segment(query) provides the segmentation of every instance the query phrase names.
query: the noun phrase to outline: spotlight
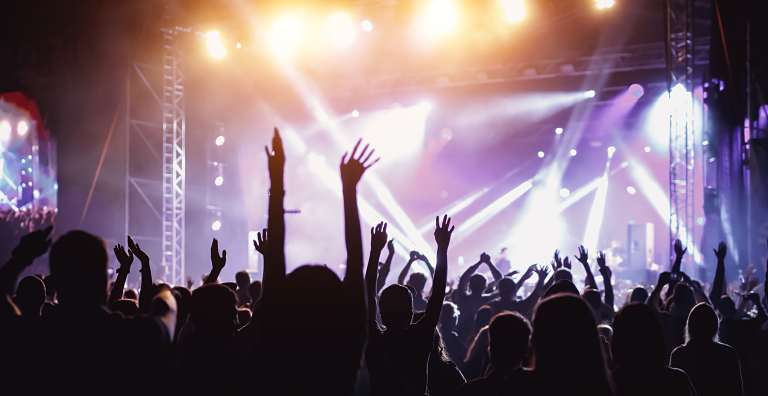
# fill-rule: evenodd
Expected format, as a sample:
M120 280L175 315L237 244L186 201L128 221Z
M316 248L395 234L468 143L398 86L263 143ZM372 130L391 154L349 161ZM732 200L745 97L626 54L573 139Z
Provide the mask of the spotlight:
M351 117L357 118L359 116L359 112L357 110L353 110L351 114L353 116Z
M611 158L615 152L615 147L611 146L607 148L607 150L609 158Z
M361 24L361 27L363 31L367 32L371 32L373 28L373 23L368 20L363 20Z
M611 7L615 4L614 0L596 0L596 5L598 9L610 8Z
M221 186L223 183L223 176L217 176L214 182L216 186Z
M563 133L563 128L556 128L555 132L559 135Z
M627 192L632 195L634 195L636 193L636 189L634 187L630 186L627 187Z
M701 226L702 225L704 225L705 221L706 220L702 217L698 217L696 221L697 224Z
M215 143L217 146L221 146L223 145L225 141L225 137L223 136L219 136L215 139Z
M594 90L591 90L584 92L584 96L588 98L592 98L595 97L596 93Z
M216 58L222 58L226 53L220 35L218 31L211 31L206 34L207 39L206 46L210 53L211 57Z
M242 48L241 43L237 43L236 46L236 48L240 49Z
M648 153L652 150L651 149L650 146L646 146L644 149L645 152Z
M428 31L438 34L445 34L454 30L457 25L457 18L455 6L451 0L434 0L429 7L426 22Z
M570 191L566 188L562 188L559 193L561 197L565 198L569 196L570 195Z
M710 143L706 140L704 140L702 143L702 145L706 146Z
M221 222L218 220L217 220L212 223L211 227L213 231L217 231L220 230L221 226Z
M573 149L570 150L570 155L572 156L576 156L577 154L577 150Z
M19 135L22 136L24 136L28 130L28 126L26 122L22 121L20 122L19 122L17 130Z
M538 157L541 158L542 158L546 155L545 154L543 151L539 151L538 153Z
M4 121L0 123L0 139L5 140L6 140L11 137L10 136L11 130L10 124L6 121Z
M631 95L638 98L644 95L644 90L642 86L638 84L633 84L629 87L629 91Z
M330 16L327 21L327 31L335 45L339 47L344 47L350 44L354 40L355 34L355 30L351 21L347 14L336 14Z
M293 52L298 45L301 28L300 24L296 21L292 20L278 20L272 27L271 48L274 53L278 55L287 55Z
M524 2L523 0L501 0L501 3L504 10L505 15L508 21L513 22L520 21L526 16Z

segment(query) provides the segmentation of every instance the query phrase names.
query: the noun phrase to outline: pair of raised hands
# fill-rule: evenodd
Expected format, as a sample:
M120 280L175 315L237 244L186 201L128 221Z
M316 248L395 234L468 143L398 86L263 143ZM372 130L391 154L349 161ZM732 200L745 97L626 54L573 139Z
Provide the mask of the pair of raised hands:
M390 246L390 250L394 250L393 240L387 241L388 237L386 231L387 227L387 223L381 221L379 224L371 228L371 250L383 250L385 245ZM439 216L436 217L436 228L434 234L438 247L446 247L450 244L450 239L455 227L450 225L451 219L445 214L441 225ZM426 258L420 253L416 251L412 251L410 256L412 260L422 260L426 261ZM488 257L488 261L490 261L490 257Z
M150 260L147 254L141 249L139 244L134 242L130 236L128 236L128 249L127 252L124 246L119 244L114 246L113 250L120 265L120 268L116 271L119 273L125 272L126 274L130 272L130 268L134 260L134 256L138 258L143 267L149 265Z

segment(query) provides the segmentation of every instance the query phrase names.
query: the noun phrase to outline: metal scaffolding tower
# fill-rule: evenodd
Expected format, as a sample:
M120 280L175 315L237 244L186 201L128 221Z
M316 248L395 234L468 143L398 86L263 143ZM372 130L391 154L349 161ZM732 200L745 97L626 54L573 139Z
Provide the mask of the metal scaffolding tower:
M683 245L690 248L694 246L694 143L693 110L694 46L693 35L693 0L665 0L666 33L667 43L666 51L667 85L669 100L670 123L669 144L670 165L669 172L670 210L670 255L674 256L673 243L679 238ZM688 262L684 262L685 267L690 268L695 249L689 249Z
M185 101L183 63L183 55L179 33L185 31L176 27L175 29L162 29L163 37L162 67L163 77L162 99L163 119L162 128L163 134L162 223L162 261L171 274L170 283L176 285L184 284L185 276L185 162Z

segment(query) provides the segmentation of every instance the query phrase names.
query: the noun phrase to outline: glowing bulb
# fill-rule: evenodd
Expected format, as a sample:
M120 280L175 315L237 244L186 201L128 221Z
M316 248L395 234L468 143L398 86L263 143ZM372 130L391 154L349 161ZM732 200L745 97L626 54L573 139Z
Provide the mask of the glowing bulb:
M565 198L569 196L570 195L570 191L566 188L562 188L559 193L561 197Z
M563 133L563 128L556 128L555 132L559 135Z
M371 32L373 28L373 23L368 20L363 20L361 24L361 27L363 31L367 32Z
M226 53L220 35L218 31L211 31L206 34L207 39L206 46L210 53L211 57L216 58L222 58Z
M538 157L541 158L542 158L546 155L545 154L543 151L539 151L538 153Z
M223 145L225 141L225 137L223 136L219 136L215 139L215 143L217 146L221 146Z
M220 230L221 226L221 222L218 220L217 220L212 223L211 227L213 231L217 231Z
M598 9L610 8L611 7L615 4L614 0L596 0L596 5Z
M18 123L18 134L21 136L25 135L28 130L28 126L26 122L22 121Z
M584 93L584 96L588 98L592 98L595 97L596 93L594 90L589 90Z
M241 43L237 43L236 46L236 48L241 49L242 45L241 47Z
M615 152L615 147L611 146L607 148L607 150L609 158L611 158Z
M353 110L351 114L353 118L354 116L356 119L359 115L359 112L357 110Z
M223 176L217 176L214 182L216 186L221 186L223 183Z
M648 153L652 150L651 149L650 146L646 146L644 149L645 152Z
M335 45L342 47L349 45L354 40L355 34L355 30L351 21L347 14L336 14L329 17L327 21L327 29L328 33Z
M10 137L11 129L10 125L7 121L3 121L0 125L0 139L5 140L6 140Z
M455 30L457 23L457 18L455 6L451 0L434 0L429 7L426 22L427 29L431 32L438 34L445 34Z
M706 146L710 143L706 140L704 140L702 143L702 145Z
M577 150L573 149L570 150L570 155L572 156L576 156L577 154Z
M298 45L301 31L301 26L297 21L289 20L282 20L275 22L272 29L271 48L274 53L278 55L287 55L293 52Z
M636 193L636 189L634 187L630 186L627 187L627 192L632 195L634 195Z
M524 2L523 0L501 0L501 3L504 10L505 15L508 21L513 22L520 21L526 16Z

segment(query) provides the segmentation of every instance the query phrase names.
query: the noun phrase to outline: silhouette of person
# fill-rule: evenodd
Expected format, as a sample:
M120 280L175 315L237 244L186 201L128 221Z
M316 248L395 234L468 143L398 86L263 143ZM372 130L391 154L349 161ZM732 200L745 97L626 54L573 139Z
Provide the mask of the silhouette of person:
M243 270L236 273L235 277L237 288L236 292L238 299L238 306L240 307L249 306L252 301L249 292L249 287L251 283L250 274L249 276L248 272Z
M27 276L20 281L16 289L16 294L13 300L21 312L21 316L28 320L38 320L41 318L42 310L46 297L45 284L41 279L35 276Z
M439 325L440 335L445 346L445 350L450 359L454 362L462 364L467 351L467 348L463 341L455 331L459 315L458 307L454 304L446 301L443 304L440 316Z
M493 274L495 281L500 281L503 277L502 273L494 266L487 254L482 253L479 261L468 268L460 277L458 288L453 294L453 302L458 305L460 313L457 332L463 339L467 340L471 335L475 315L479 308L489 303L495 296L485 293L487 283L487 279L483 274L475 273L481 264L486 264Z

